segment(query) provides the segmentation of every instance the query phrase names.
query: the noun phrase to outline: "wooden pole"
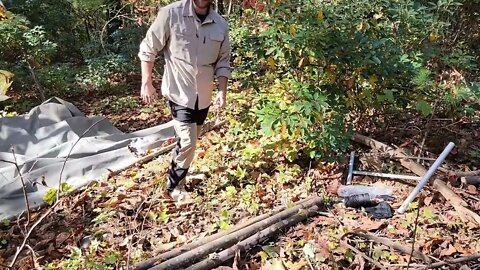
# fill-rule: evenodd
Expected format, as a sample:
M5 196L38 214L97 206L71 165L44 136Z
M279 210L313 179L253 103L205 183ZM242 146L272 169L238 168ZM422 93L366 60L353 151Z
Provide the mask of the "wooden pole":
M235 245L217 254L213 258L209 258L187 268L186 270L209 270L214 268L234 257L237 251L244 252L249 250L268 239L278 233L278 232L296 224L306 219L307 217L315 215L320 209L316 204L306 210L303 210L284 220L279 221L276 223L256 233Z
M303 209L309 208L314 205L318 205L319 206L323 204L323 199L317 196L316 195L313 199L306 202L285 210L271 217L234 232L233 233L186 252L176 257L163 262L158 265L151 268L153 270L159 270L180 269L201 259L213 252L230 247L235 244L253 235L259 231L264 229L293 215L296 214Z
M229 229L224 231L221 231L217 233L198 240L189 244L187 244L169 251L165 252L145 261L139 263L135 266L135 270L144 270L148 269L161 262L168 260L188 251L213 241L220 238L224 237L232 233L258 222L264 220L285 210L286 208L284 205L275 209L268 213L255 217L249 219L243 222L241 222ZM315 197L309 197L294 204L297 205L308 202L308 201L313 199Z

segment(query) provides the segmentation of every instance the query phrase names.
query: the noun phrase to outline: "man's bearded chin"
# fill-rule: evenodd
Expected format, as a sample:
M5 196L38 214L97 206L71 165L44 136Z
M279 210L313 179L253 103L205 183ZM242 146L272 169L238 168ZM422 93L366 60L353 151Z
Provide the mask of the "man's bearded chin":
M209 7L212 3L214 1L210 0L194 0L195 5L199 8L205 8Z

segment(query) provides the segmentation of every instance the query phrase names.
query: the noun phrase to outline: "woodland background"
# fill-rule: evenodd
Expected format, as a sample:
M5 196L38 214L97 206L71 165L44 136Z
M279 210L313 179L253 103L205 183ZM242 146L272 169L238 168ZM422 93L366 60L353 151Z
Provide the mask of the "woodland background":
M199 151L200 160L197 165L213 182L206 182L198 193L205 198L223 196L240 200L249 214L258 214L283 197L277 191L298 185L305 189L289 195L286 199L311 191L316 177L310 172L315 169L328 173L338 172L352 147L350 139L354 131L397 145L414 142L411 154L417 156L437 155L450 140L458 145L450 160L453 167L463 169L478 169L480 162L480 0L324 0L244 0L223 0L214 2L215 7L229 22L232 47L233 79L229 86L229 106L220 114L227 122L227 129L204 140ZM3 93L11 98L0 102L0 114L4 117L24 113L53 95L74 103L88 115L104 115L122 130L128 132L155 125L169 120L169 113L164 99L151 106L143 106L139 98L140 78L138 47L159 7L173 1L127 0L2 0L5 8L0 10L0 67ZM54 256L50 254L41 261L53 268L76 269L74 263L121 267L125 265L125 247L106 248L99 243L90 257L70 248ZM233 204L226 206L217 201L222 211L206 215L222 230L240 218L232 213ZM147 174L153 182L152 186L162 185L153 172L165 169L144 172L133 171L114 181L113 186L122 181L138 183ZM93 207L88 220L99 226L109 222L111 211L95 212ZM140 251L129 254L137 260L152 252L153 239L149 244L135 242ZM144 215L154 222L173 220L163 209L156 212L147 211ZM0 250L4 247L3 258L9 258L5 248L14 244L15 238L6 234L0 240ZM264 250L260 257L251 254L251 260L260 259L263 263L276 256ZM155 70L157 87L161 82L162 60L159 56ZM376 252L375 258L395 262L402 259ZM259 192L275 194L269 204L258 197ZM94 188L92 197L104 202L105 196ZM339 261L324 255L323 261L314 256L319 264ZM310 254L304 243L298 244L306 257ZM439 215L445 211L439 208L431 212ZM326 241L322 247L334 250ZM181 243L178 233L172 237ZM5 233L12 227L5 223ZM433 219L429 211L424 218ZM406 225L407 232L411 229L412 223ZM217 171L219 162L225 166ZM393 164L388 170L398 170Z

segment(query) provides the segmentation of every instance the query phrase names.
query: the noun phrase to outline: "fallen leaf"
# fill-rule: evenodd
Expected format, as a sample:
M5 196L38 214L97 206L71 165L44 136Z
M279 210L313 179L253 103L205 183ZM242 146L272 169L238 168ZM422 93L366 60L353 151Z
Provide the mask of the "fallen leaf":
M476 195L477 193L477 188L473 185L468 185L467 189L467 193L469 193L473 195Z
M289 270L300 270L307 265L307 262L302 258L301 260L295 263L288 261L284 262L284 266Z
M115 197L114 197L103 203L101 203L100 202L99 207L113 207L117 206L123 202L127 197L127 195L123 194L119 194Z
M360 226L357 228L361 230L371 231L375 231L382 227L384 225L384 221L376 221L371 219L366 216L364 216L360 221Z
M171 242L169 243L163 243L159 245L155 246L154 250L154 254L159 254L166 251L173 249L177 244L177 242Z
M353 262L352 263L349 268L350 269L359 270L363 270L365 266L365 261L363 257L359 254L357 254L354 258Z
M427 196L426 198L425 196L424 203L427 207L428 206L430 205L433 199L433 196Z
M55 240L55 246L58 247L62 245L71 235L71 234L67 232L63 232L59 234L58 234Z
M440 257L449 256L457 252L457 250L453 245L449 244L448 249L442 249L440 253Z

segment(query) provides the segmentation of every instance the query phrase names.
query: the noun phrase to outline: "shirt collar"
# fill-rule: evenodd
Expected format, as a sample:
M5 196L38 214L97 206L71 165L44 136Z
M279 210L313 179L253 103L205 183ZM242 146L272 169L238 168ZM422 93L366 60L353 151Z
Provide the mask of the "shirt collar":
M183 0L183 16L188 17L196 17L196 15L194 10L194 6L193 0ZM214 11L210 8L209 12L207 15L206 19L204 20L203 24L208 23L213 23L215 22L212 16L212 14Z

